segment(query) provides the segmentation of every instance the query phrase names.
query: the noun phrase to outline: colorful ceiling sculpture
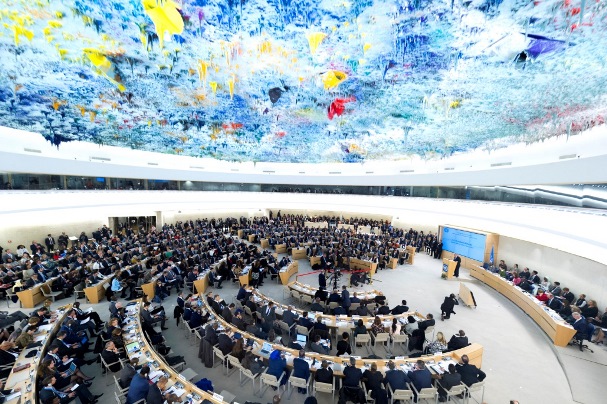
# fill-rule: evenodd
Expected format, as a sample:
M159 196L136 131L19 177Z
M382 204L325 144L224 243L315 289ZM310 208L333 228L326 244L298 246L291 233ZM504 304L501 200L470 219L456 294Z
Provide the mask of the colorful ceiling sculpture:
M551 136L574 133L602 123L607 109L607 0L344 0L0 0L0 125L38 132L55 145L74 140L160 152L238 161L321 162L380 160L398 160L418 154L429 159L481 147L491 149L522 141L531 142Z

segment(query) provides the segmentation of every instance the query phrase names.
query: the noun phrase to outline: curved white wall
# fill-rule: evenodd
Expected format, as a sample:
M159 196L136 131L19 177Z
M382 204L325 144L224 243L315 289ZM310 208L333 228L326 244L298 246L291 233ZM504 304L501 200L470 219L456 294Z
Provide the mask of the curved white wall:
M151 216L159 214L166 223L193 218L211 216L250 216L266 214L268 209L274 210L306 212L310 214L325 213L392 218L393 224L398 227L421 229L435 233L439 225L447 224L498 233L503 236L497 259L504 258L510 264L516 263L539 270L541 274L549 274L552 280L560 280L563 285L569 284L576 293L584 293L597 300L607 303L607 243L603 235L607 222L607 213L601 211L531 205L517 205L500 203L377 196L261 193L141 191L24 191L0 192L0 244L5 248L14 248L21 243L29 246L33 238L41 241L48 232L58 233L64 231L72 236L81 230L90 231L108 222L108 218L114 216Z
M478 150L441 159L423 160L418 157L404 158L398 161L369 161L362 163L306 164L270 163L239 163L147 152L80 142L63 143L59 148L53 146L38 134L0 127L0 171L102 177L267 184L400 186L433 185L437 186L554 184L595 183L607 182L604 169L607 164L607 125L593 128L582 134L571 137L561 136L528 145L518 144L494 151Z

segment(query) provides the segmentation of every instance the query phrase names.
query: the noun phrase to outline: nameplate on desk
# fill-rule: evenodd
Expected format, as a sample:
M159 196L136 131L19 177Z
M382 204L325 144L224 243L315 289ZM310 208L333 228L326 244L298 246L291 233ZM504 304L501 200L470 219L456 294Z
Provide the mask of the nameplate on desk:
M403 360L406 358L403 356L397 356L393 359L398 360Z
M182 375L180 373L178 376L181 380L186 381L188 380Z
M223 401L223 396L217 393L213 393L213 398L214 398L220 401Z

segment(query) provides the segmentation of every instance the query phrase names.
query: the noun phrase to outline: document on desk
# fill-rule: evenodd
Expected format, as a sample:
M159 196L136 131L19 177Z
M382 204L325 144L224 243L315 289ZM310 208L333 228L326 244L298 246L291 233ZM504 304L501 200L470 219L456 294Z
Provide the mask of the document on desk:
M15 392L9 395L8 395L4 398L4 402L8 402L15 399L20 397L21 396L21 392L19 391L20 392Z
M185 392L186 394L186 390L182 388L180 389L179 389L174 386L171 386L167 391L168 394L174 394L178 397L181 397Z
M154 383L158 380L154 380L156 379L159 378L165 374L163 372L159 370L155 370L155 371L150 372L149 379L153 381Z
M46 339L47 337L47 335L39 335L41 336L37 336L34 338L34 342L40 342Z
M53 324L48 324L40 326L39 325L38 330L39 332L44 331L49 331L53 328Z

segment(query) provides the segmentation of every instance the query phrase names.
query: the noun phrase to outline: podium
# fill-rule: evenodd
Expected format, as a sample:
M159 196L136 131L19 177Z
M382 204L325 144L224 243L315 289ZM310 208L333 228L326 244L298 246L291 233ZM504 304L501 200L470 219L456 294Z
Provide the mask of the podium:
M406 246L406 251L407 251L409 255L406 263L410 265L413 265L414 263L414 259L416 252L416 248L413 246Z
M443 262L442 273L446 273L446 275L447 279L451 279L454 275L455 268L457 263L455 261L445 258L444 257Z

